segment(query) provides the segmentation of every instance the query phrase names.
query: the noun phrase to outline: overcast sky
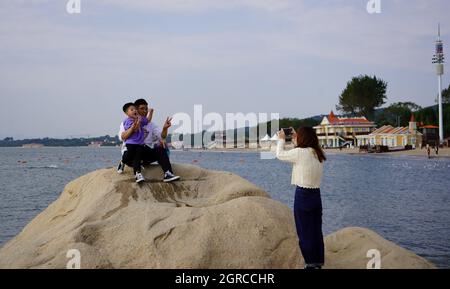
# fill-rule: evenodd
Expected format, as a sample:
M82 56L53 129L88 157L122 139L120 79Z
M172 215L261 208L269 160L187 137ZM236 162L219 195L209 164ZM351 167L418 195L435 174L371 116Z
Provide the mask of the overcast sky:
M450 23L448 19L450 0L381 0L382 14L369 14L366 10L367 0L154 0L81 0L81 14L69 14L66 10L67 0L0 0L0 137L12 136L16 138L115 135L124 116L120 108L125 102L143 97L155 108L155 121L161 123L164 117L179 112L193 114L194 104L202 104L204 112L232 113L237 112L278 112L283 117L305 117L326 113L335 108L340 93L352 77L362 74L376 75L388 82L388 102L411 101L423 106L432 105L437 92L437 78L431 61L439 20L447 51L450 51ZM449 86L449 73L443 77L445 87Z

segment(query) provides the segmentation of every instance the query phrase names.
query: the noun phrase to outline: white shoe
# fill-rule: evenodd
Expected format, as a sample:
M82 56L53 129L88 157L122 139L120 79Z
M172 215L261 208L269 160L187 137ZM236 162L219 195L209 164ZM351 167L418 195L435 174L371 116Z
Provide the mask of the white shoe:
M117 172L118 174L122 174L123 173L125 168L125 164L121 161L120 161L118 166L117 168Z
M136 173L135 177L136 179L136 183L140 183L144 181L145 181L145 179L141 173Z

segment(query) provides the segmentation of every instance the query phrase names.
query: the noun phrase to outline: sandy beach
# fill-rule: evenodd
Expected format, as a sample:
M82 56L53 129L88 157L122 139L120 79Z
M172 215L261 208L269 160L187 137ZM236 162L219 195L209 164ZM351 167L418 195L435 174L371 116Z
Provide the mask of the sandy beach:
M416 156L427 157L427 152L425 148L422 149L418 149L403 151L388 152L382 153L372 153L369 155L386 155L409 156ZM189 149L190 151L209 152L224 152L222 153L239 152L243 153L246 152L268 152L269 150L254 149L244 148L234 148L226 149L220 148L222 149L210 149L206 150L198 149ZM324 150L326 154L339 154L362 155L367 155L367 152L360 152L358 148L343 148L342 150L336 149L326 149ZM433 149L431 152L431 158L450 158L450 148L446 147L447 148L440 148L437 156ZM292 149L294 147L286 146L286 150Z
M427 152L425 148L421 149L419 148L417 149L404 151L400 151L381 153L371 153L371 155L392 155L413 156L418 156L427 157ZM365 152L359 152L359 148L347 148L342 150L336 149L325 149L326 154L368 154ZM439 153L440 154L436 155L433 149L431 152L431 158L449 158L450 156L450 148L445 147L447 148L441 148L439 149Z

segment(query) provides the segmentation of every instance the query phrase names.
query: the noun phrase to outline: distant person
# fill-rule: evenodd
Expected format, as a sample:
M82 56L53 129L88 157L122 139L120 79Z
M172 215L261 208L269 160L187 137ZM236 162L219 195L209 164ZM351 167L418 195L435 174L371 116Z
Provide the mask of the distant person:
M294 208L294 213L296 228L299 240L299 245L305 261L305 269L320 269L324 264L324 245L322 229L322 205L320 191L320 186L323 173L323 164L326 159L324 153L319 144L317 135L312 127L301 127L296 131L294 131L292 138L295 145L294 149L287 151L284 150L285 140L285 134L283 129L278 132L279 141L277 146L276 155L279 160L289 162L293 164L291 183L296 185Z
M133 167L136 182L139 183L143 182L145 180L141 172L141 164L144 159L144 126L148 124L152 117L152 113L149 113L145 116L140 116L138 112L134 103L127 103L123 106L123 110L127 117L122 124L125 130L129 130L130 132L128 137L124 142L126 150L122 157L122 163Z
M171 125L171 118L167 118L163 126L162 130L152 121L148 122L144 127L145 136L144 141L144 148L142 165L147 166L154 162L158 162L163 172L163 182L170 182L181 179L180 177L174 174L168 153L167 145L165 140L168 134L168 130ZM136 107L139 115L143 116L149 113L153 113L153 109L149 109L147 101L143 99L137 99L134 104ZM121 124L119 131L119 139L126 141L132 132L131 129L126 130ZM118 172L122 173L125 165L121 162L118 167ZM126 147L122 149L126 151Z
M439 145L436 145L435 150L435 154L438 155L439 151Z
M426 147L428 158L432 157L431 156L431 149L429 144L427 144Z

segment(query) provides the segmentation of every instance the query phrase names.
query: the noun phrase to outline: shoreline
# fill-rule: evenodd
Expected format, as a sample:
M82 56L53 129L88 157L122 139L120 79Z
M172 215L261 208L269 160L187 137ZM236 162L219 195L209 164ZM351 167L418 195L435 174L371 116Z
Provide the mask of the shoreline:
M410 156L427 158L427 153L425 149L419 149L399 151L388 152L380 153L375 153L359 152L359 148L345 148L341 150L337 149L324 149L324 153L331 155L339 155L343 154L347 155L374 156ZM209 152L232 153L252 153L271 152L270 150L252 149L247 149L241 148L239 149L209 149L205 150L201 149L188 149L187 152ZM442 159L450 158L450 148L441 148L439 151L439 155L436 155L432 150L430 159ZM171 151L184 152L181 150L173 150Z
M360 155L389 156L412 156L419 157L428 158L426 149L419 149L419 148L411 150L396 151L380 153L375 153L359 152L359 148L350 149L348 148L343 150L335 149L324 149L325 153L337 155L338 154ZM450 148L440 148L437 156L433 150L432 150L430 159L445 158L450 158Z
M354 155L365 156L369 155L378 156L407 156L420 157L427 158L427 154L426 149L420 149L418 148L411 150L396 151L379 153L374 153L360 152L358 148L343 148L342 150L336 149L324 149L324 153L331 155ZM194 152L217 153L264 153L275 152L270 150L265 149L245 148L233 148L225 149L221 148L219 149L189 149L185 150L171 149L171 151L176 152ZM0 147L1 148L21 148L25 150L53 148L80 148L93 149L116 148L118 147L108 146L99 147L79 146L61 147L57 146L43 146L45 147L35 148L11 147ZM438 149L440 154L436 155L433 149L431 152L431 156L430 159L445 159L450 158L450 148L447 147ZM292 147L286 147L286 150L292 149Z

